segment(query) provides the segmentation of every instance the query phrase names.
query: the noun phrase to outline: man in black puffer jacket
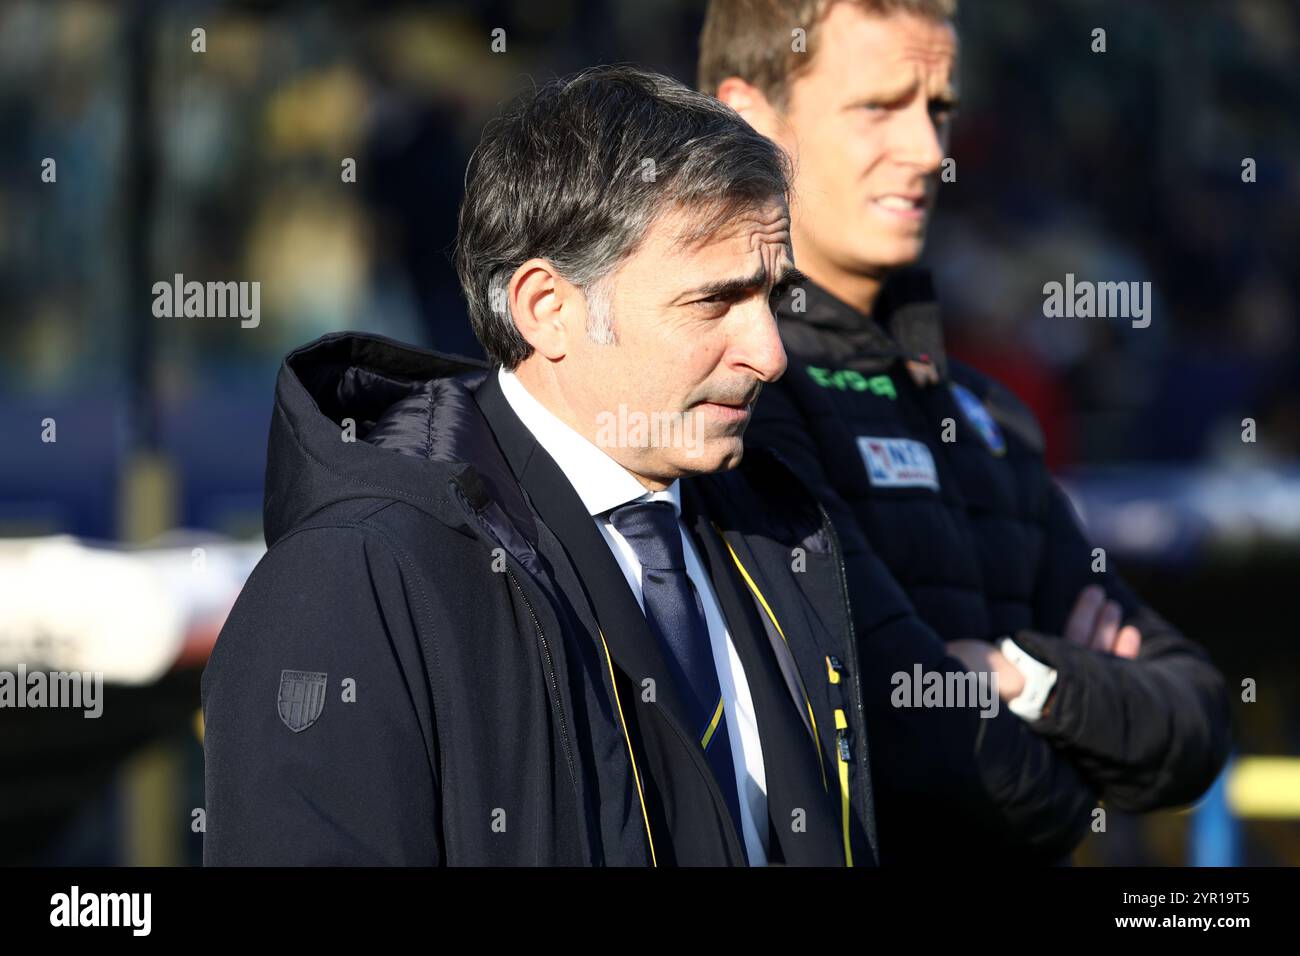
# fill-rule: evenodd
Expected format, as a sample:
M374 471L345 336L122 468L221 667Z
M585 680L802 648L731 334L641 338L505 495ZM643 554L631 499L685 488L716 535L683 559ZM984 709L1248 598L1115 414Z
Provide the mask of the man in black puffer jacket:
M1211 784L1226 758L1230 740L1226 687L1206 654L1139 600L1087 540L1067 500L1044 467L1042 437L1033 415L998 383L945 356L938 311L927 275L909 267L920 254L955 103L955 0L879 0L857 3L712 0L701 41L699 83L788 150L795 162L794 243L797 264L811 279L790 288L775 307L790 369L764 396L745 440L776 449L827 506L843 542L852 586L873 579L881 559L933 633L904 640L861 639L883 861L985 854L1046 860L1068 851L1084 831L1071 827L1071 803L1056 761L1075 769L1087 789L1111 807L1140 811L1189 803ZM890 688L919 665L925 672L964 666L998 675L1001 696L1026 730L1051 745L1054 760L1030 765L958 709L916 710ZM869 636L880 611L869 588L853 587L858 634ZM793 27L805 29L807 50L786 53ZM972 806L993 807L992 815L972 816Z

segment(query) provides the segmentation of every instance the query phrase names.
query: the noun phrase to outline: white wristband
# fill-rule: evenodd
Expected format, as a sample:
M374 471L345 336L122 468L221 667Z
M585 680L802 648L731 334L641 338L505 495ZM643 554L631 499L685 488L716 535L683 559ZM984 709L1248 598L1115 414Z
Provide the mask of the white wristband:
M1007 703L1008 709L1028 722L1038 720L1057 679L1057 671L1034 658L1013 642L1010 637L1004 637L998 645L1000 652L1024 675L1024 687L1019 695Z

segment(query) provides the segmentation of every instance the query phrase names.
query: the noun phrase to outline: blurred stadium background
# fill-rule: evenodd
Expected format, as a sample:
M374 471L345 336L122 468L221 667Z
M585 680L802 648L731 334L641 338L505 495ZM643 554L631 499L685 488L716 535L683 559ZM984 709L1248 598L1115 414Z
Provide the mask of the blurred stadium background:
M285 351L328 330L355 328L476 355L449 257L465 162L484 120L522 83L603 61L630 60L692 81L702 0L295 4L20 0L0 5L0 669L55 662L106 672L104 716L92 721L71 710L0 710L0 863L183 864L201 861L195 811L203 806L199 673L225 611L260 550L261 484L274 374ZM1294 588L1300 572L1300 121L1300 6L1291 0L967 3L961 14L963 102L952 146L959 178L943 185L926 260L935 269L955 352L1011 385L1042 417L1055 470L1067 483L1094 536L1154 606L1212 651L1233 689L1238 761L1197 808L1111 821L1076 854L1080 864L1300 863L1300 675ZM1042 283L1066 274L1152 282L1157 301L1151 328L1135 331L1123 320L1043 318ZM153 318L151 286L179 272L193 280L261 281L261 321ZM1092 28L1107 29L1107 53L1089 52ZM507 52L491 53L491 29L506 30ZM1258 682L1256 702L1239 701L1242 679ZM1256 419L1258 442L1240 440L1245 417ZM57 182L41 182L44 158L57 160ZM206 53L191 52L193 28L206 30ZM356 159L356 183L341 181L343 159ZM1257 181L1242 183L1244 158L1257 161ZM42 442L43 420L56 421L57 442Z

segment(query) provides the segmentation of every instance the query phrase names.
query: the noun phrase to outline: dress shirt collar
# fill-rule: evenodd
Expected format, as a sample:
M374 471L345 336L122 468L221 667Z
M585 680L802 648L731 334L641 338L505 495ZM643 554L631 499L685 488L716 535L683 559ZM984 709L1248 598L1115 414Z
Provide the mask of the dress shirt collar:
M513 373L501 366L497 373L503 394L514 412L565 474L591 516L598 516L614 508L635 500L670 502L679 518L681 513L679 481L675 480L665 491L649 492L636 478L614 459L555 415L528 391Z

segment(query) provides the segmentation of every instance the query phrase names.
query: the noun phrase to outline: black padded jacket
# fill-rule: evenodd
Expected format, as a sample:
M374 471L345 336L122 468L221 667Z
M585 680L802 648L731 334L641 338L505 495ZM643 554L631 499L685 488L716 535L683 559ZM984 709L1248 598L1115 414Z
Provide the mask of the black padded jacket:
M927 273L906 269L886 282L873 317L862 314L811 282L787 291L775 307L790 366L782 380L764 390L746 440L777 451L829 510L844 548L863 667L882 862L978 852L1046 860L1068 852L1096 817L1093 803L1079 828L1081 798L1134 812L1188 803L1208 789L1226 759L1230 741L1226 685L1205 652L1139 600L1088 541L1068 500L1045 468L1041 432L1031 412L1000 384L945 355L937 305ZM891 676L914 669L959 668L943 644L958 639L997 640L1004 635L1058 672L1058 683L1044 716L1032 725L1005 711L1016 732L992 732L999 721L975 720L967 710L898 708L891 702ZM1143 634L1140 656L1131 661L1088 650L1060 638L1079 591L1098 582ZM930 626L896 641L877 626L879 616L913 610ZM904 602L881 599L881 563L896 584ZM907 369L908 360L930 364L935 374L918 380Z

